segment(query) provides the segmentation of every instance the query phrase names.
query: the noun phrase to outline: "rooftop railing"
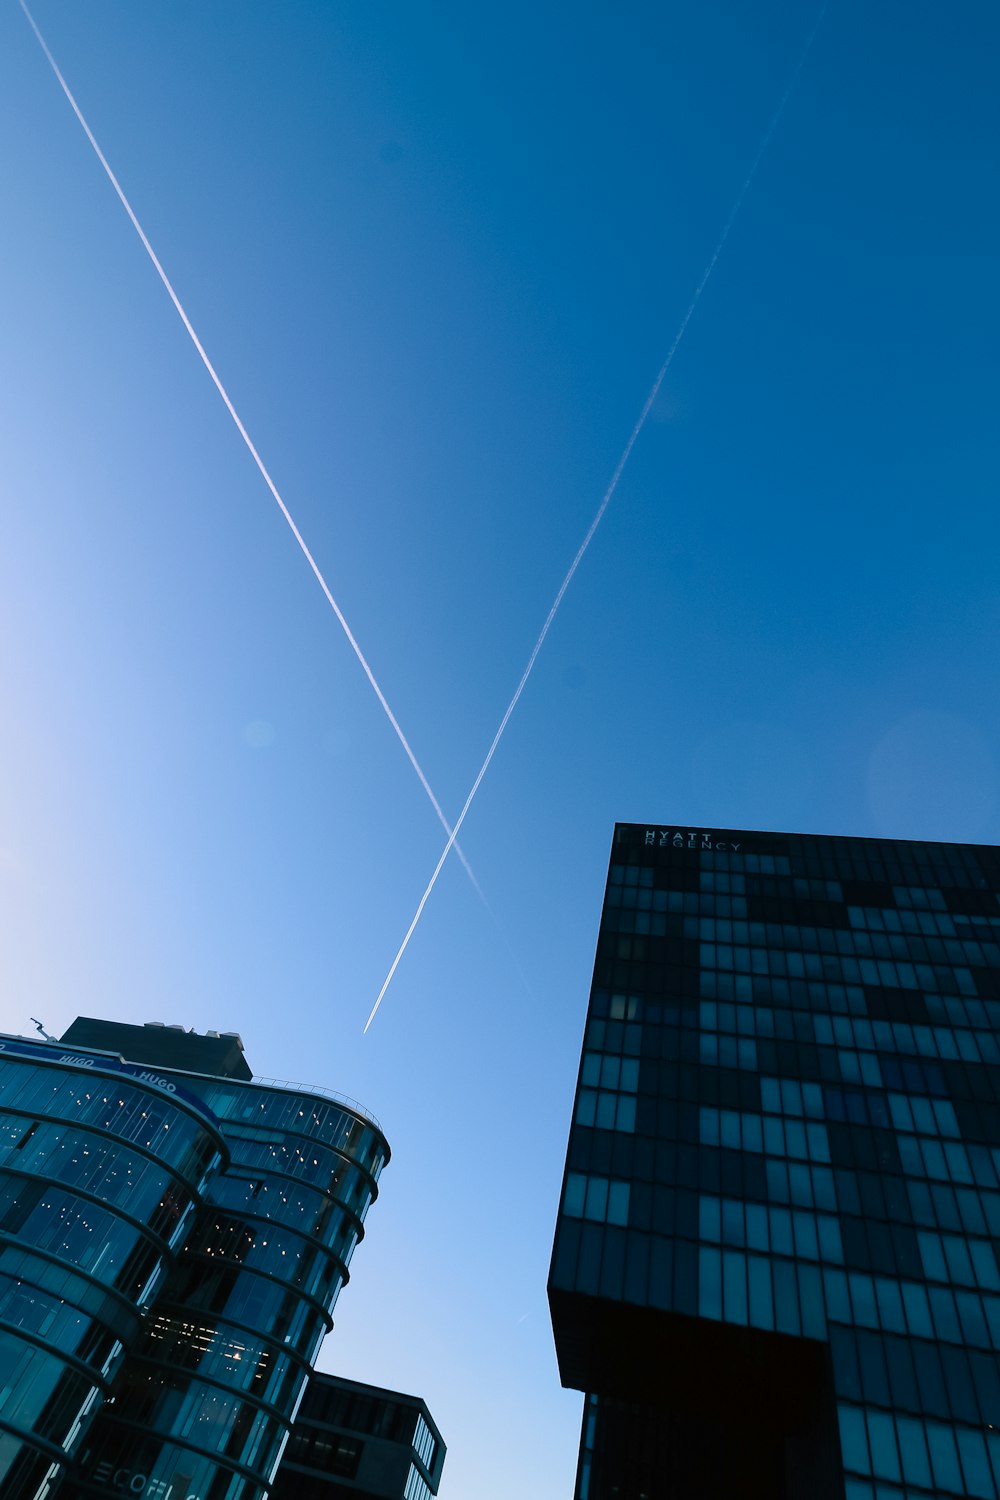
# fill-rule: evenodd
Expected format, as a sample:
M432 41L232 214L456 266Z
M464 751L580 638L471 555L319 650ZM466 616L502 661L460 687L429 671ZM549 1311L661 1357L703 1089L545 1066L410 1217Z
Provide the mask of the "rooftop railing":
M381 1123L372 1111L358 1101L344 1094L321 1085L304 1084L300 1082L276 1078L253 1076L252 1083L259 1086L310 1095L318 1095L331 1101L343 1105L366 1120L383 1134Z

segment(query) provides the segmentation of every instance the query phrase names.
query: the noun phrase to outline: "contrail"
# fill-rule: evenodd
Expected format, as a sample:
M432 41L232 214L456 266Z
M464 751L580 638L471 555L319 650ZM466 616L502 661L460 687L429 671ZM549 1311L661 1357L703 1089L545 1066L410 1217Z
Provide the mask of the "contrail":
M348 622L262 460L131 205L92 131L24 0L18 1L57 80L141 242L224 405L335 615L443 828L449 836L449 850L454 842L453 831ZM486 905L483 893L461 848L457 852L475 889Z
M725 224L621 455L596 513L557 592L515 691L421 899L364 1027L367 1032L381 1004L490 764L509 721L516 708L565 595L613 498L624 470L656 400L664 379L732 229L760 164L797 82L829 5L829 0L825 0L800 53L790 78L737 195Z

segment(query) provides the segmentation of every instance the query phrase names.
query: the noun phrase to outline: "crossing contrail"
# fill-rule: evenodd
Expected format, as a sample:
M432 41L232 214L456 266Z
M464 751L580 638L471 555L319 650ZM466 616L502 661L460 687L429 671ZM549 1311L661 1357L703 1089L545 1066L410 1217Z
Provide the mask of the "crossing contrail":
M666 375L737 218L745 198L800 75L829 5L829 0L825 0L799 55L786 88L773 114L722 230L620 457L599 506L558 590L517 685L483 762L417 907L416 911L380 990L364 1028L367 1033L387 991L488 769L502 737L532 673L535 663L568 589L617 489L624 470L656 400Z
M288 526L346 637L439 820L449 837L449 848L454 844L453 831L347 620L248 433L174 288L54 58L25 1L18 1L61 88L144 248L201 360L269 491ZM457 852L474 887L485 905L485 897L461 848Z

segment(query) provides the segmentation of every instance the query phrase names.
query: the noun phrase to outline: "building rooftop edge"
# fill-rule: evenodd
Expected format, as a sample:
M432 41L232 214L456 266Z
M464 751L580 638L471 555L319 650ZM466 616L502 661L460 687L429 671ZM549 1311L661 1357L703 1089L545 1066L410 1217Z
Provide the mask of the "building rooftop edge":
M196 1114L202 1123L208 1126L218 1138L228 1161L229 1151L221 1125L209 1106L194 1095L174 1091L172 1086L167 1092L157 1081L158 1075L174 1074L180 1078L198 1076L130 1060L115 1052L64 1043L57 1039L51 1040L5 1032L0 1034L0 1059L6 1057L46 1063L69 1070L75 1066L79 1071L81 1059L94 1058L95 1075L127 1080L166 1097L189 1113ZM16 1050L6 1048L8 1042L16 1043Z
M857 843L871 842L908 845L916 847L952 848L956 847L988 850L992 852L1000 852L1000 845L966 840L917 839L877 834L854 834L807 832L789 829L756 829L731 827L723 824L656 820L616 820L613 829L674 829L685 832L715 831L752 837L781 837L846 841Z
M424 1397L385 1386L378 1385L328 1371L314 1369L310 1377L310 1383L325 1380L331 1382L340 1387L347 1387L362 1393L383 1395L387 1398L411 1404L415 1407L420 1408L437 1440L446 1452L447 1445Z
M158 1064L139 1063L112 1049L102 1049L57 1039L47 1040L12 1032L0 1034L0 1042L6 1039L55 1053L60 1052L66 1057L85 1056L107 1061L113 1067L119 1064L182 1079L187 1078L232 1084L241 1088L260 1088L294 1093L338 1104L379 1133L386 1150L386 1163L390 1157L390 1149L383 1127L375 1114L357 1100L322 1085L308 1085L293 1081L255 1076L249 1079L228 1077Z

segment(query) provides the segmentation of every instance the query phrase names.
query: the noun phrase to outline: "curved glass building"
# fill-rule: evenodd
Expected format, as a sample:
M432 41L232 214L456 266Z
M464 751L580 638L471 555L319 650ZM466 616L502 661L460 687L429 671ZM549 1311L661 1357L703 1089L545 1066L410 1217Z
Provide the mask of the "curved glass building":
M66 1191L57 1137L22 1159L7 1197L23 1256L58 1255L57 1240L80 1282L95 1274L118 1321L105 1321L109 1337L90 1342L54 1331L49 1343L62 1351L55 1382L76 1400L60 1396L61 1427L41 1418L39 1400L22 1393L9 1409L0 1398L0 1491L6 1500L45 1500L69 1463L71 1496L144 1495L149 1500L255 1500L266 1495L349 1265L389 1150L380 1128L361 1108L297 1086L253 1082L236 1038L195 1037L172 1028L123 1026L80 1020L59 1044L8 1043L62 1059L43 1066L67 1081L63 1117L75 1120L63 1148L80 1157L78 1123L101 1120L104 1175L86 1179L87 1227L60 1241L56 1223ZM39 1128L20 1090L12 1101L8 1154L30 1152ZM73 1117L74 1099L115 1066L123 1082ZM7 1106L7 1057L0 1052L0 1105ZM137 1062L100 1058L94 1047L114 1047ZM31 1340L20 1330L10 1338L21 1360ZM131 1098L145 1077L149 1100ZM31 1204L50 1205L41 1220ZM0 1207L0 1237L9 1232ZM0 1335L5 1305L0 1285Z
M204 1079L188 1081L201 1089L210 1108L220 1114L232 1158L231 1169L210 1184L206 1204L176 1266L162 1288L143 1344L124 1372L114 1407L95 1424L81 1467L81 1494L99 1494L111 1484L135 1486L135 1493L212 1500L255 1500L274 1473L295 1411L344 1281L388 1149L377 1127L338 1105L313 1095L248 1084Z
M0 1055L0 1492L9 1500L52 1494L110 1386L123 1357L140 1343L144 1316L192 1227L207 1183L226 1162L228 1152L209 1111L198 1100L112 1060L8 1038Z

